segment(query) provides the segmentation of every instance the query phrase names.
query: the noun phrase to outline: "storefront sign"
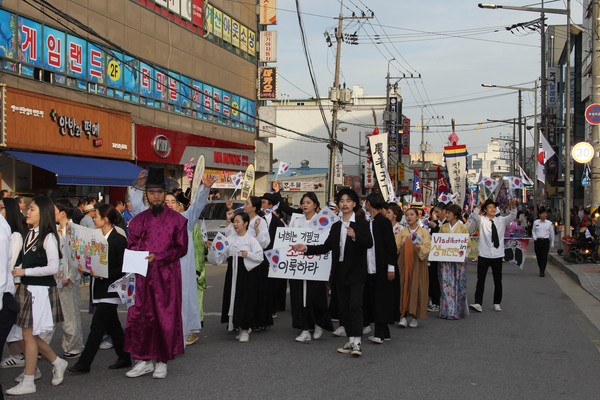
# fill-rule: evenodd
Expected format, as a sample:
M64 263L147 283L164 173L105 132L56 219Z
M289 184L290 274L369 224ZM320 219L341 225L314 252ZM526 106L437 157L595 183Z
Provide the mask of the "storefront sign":
M307 181L284 181L282 180L279 182L282 186L282 191L300 191L304 192L311 191L315 192L319 191L320 192L324 191L324 186L323 182Z
M277 67L259 67L259 85L258 96L259 100L269 100L277 98Z
M129 159L134 159L131 149L132 137L131 131L132 119L130 114L112 110L102 109L94 106L14 88L7 86L5 99L6 107L5 124L6 146L15 149L34 150L64 154ZM111 145L103 146L104 139Z
M276 12L276 0L260 0L259 5L260 6L259 13L259 23L262 25L273 25L277 23Z
M198 159L199 155L204 155L206 168L227 169L234 169L239 167L233 164L218 164L214 162L214 151L247 155L250 162L253 157L254 146L251 145L182 132L173 131L156 127L136 124L135 129L136 151L137 159L141 161L177 164L184 164L189 163L191 158ZM226 160L231 160L232 157L227 156ZM239 169L245 170L245 166ZM239 162L243 163L241 157Z
M260 42L259 40L260 47L259 54L260 62L277 62L277 31L260 31Z
M158 135L154 137L152 143L152 147L157 156L161 158L167 158L170 154L172 150L171 144L168 138L164 135Z

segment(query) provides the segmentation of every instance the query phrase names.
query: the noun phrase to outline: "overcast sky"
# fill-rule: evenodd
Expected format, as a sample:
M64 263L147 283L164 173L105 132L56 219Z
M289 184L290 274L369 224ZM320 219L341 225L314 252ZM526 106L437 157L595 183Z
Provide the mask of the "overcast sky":
M399 82L404 103L403 114L411 118L411 125L419 125L422 106L426 125L430 127L425 139L432 145L432 151L441 151L450 131L450 121L453 117L459 125L456 130L461 142L469 145L469 153L475 153L484 150L491 137L512 134L512 127L495 124L477 125L489 119L509 119L517 116L517 93L505 90L482 88L481 83L504 85L533 86L533 81L540 77L540 31L507 31L505 27L539 18L539 13L498 9L494 10L477 8L478 1L463 0L343 0L343 16L374 12L375 17L368 20L344 22L344 32L358 34L358 45L342 44L342 81L348 86L361 85L366 95L384 95L388 60L395 58L390 64L390 76L421 75L422 79L404 79ZM279 97L306 98L314 95L302 47L295 0L277 0L278 25L270 28L278 31ZM340 10L340 0L299 0L302 18L321 96L326 96L334 78L335 46L328 48L323 33L328 31L335 42L334 30ZM534 93L523 92L523 115L533 115ZM572 21L579 24L582 19L582 0L572 0ZM540 3L515 0L496 4L538 7ZM566 23L565 15L547 15L549 25ZM566 8L566 0L545 1L546 8ZM418 150L420 138L413 136L411 150ZM532 142L532 133L527 139L529 146Z

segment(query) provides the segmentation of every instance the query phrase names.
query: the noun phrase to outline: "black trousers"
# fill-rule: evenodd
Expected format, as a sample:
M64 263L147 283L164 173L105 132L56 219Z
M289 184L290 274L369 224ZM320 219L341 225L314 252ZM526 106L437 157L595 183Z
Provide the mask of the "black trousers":
M440 286L438 274L438 262L429 262L428 268L429 276L429 296L431 300L432 304L439 306L440 302Z
M550 243L549 239L538 239L534 241L534 248L540 273L544 273L547 265L548 255L550 247Z
M3 293L3 299L2 308L0 311L0 349L3 348L7 337L16 321L19 310L19 306L15 299L13 295L9 293Z
M123 350L124 337L124 333L119 320L117 310L117 304L97 303L95 306L95 311L92 320L89 335L86 342L85 347L77 363L84 367L90 368L90 367L102 341L104 333L108 334L112 339L115 352L120 360L130 361L130 355Z
M344 327L348 337L362 337L363 321L363 294L364 286L363 282L358 284L346 285L337 284L336 290L340 314L340 325Z
M503 258L487 258L479 256L478 258L477 271L477 280L475 296L475 303L482 305L486 278L488 270L491 266L493 275L494 287L493 304L500 304L502 300L502 266Z
M369 274L366 282L364 286L364 291L363 296L364 300L363 305L363 324L365 327L370 325L372 321L374 324L374 332L373 336L383 339L390 339L390 332L388 324L381 316L385 313L381 310L382 305L377 303L377 282L375 274Z

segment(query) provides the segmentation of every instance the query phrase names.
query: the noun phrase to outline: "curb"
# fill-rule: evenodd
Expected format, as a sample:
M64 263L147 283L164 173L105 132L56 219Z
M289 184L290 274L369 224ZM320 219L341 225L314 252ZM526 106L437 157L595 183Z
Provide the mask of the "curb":
M570 278L581 286L585 290L598 300L600 301L600 288L595 287L592 282L589 275L585 272L581 271L582 267L587 268L588 265L598 265L596 264L569 264L565 263L561 255L549 253L549 261L567 274Z

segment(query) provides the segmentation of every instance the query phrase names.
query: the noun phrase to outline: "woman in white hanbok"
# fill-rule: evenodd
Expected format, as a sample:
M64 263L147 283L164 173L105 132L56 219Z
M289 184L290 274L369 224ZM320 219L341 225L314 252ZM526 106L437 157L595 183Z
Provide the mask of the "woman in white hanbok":
M263 249L256 238L248 230L250 219L247 213L236 214L233 220L233 227L234 233L228 236L225 243L213 243L209 257L211 263L219 264L227 260L228 265L225 280L223 294L221 322L226 323L228 331L239 330L237 338L240 342L248 342L251 329L255 323L255 309L258 296L257 275L256 267L264 261ZM216 254L215 248L224 250Z

